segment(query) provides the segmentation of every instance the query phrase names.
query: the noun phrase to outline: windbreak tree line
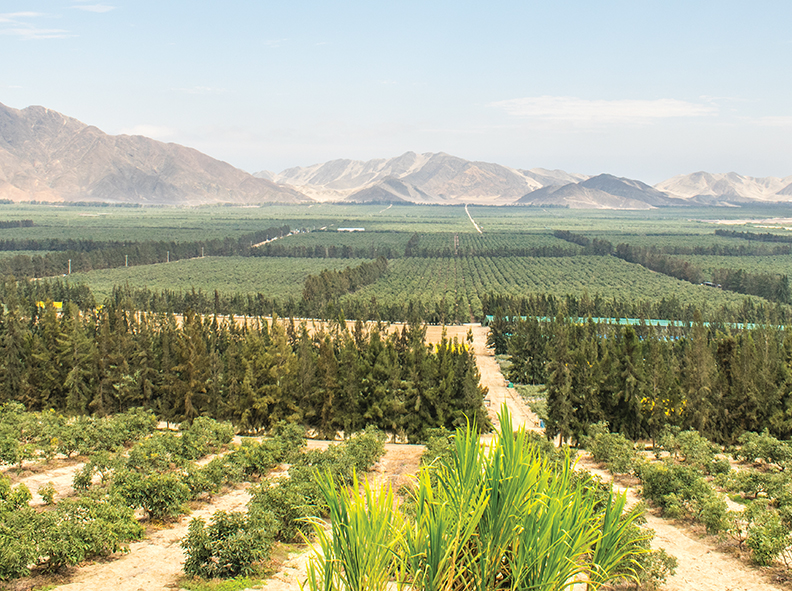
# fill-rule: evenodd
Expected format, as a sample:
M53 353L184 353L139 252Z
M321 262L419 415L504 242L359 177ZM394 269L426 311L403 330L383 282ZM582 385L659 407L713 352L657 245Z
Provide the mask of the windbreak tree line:
M488 425L475 357L466 344L445 339L437 345L425 344L425 326L414 324L389 333L383 325L366 330L359 321L352 331L336 323L324 332L309 332L305 326L259 319L238 322L188 313L182 317L140 313L127 308L111 307L84 314L71 304L59 315L51 305L27 318L15 307L0 317L0 402L18 401L31 411L51 409L73 415L88 413L104 416L140 406L154 411L161 419L188 423L201 416L231 421L244 433L268 429L280 421L300 423L328 438L340 431L355 432L368 425L419 442L430 428L454 428L470 420L483 429Z
M494 293L482 294L481 301L484 314L492 317L489 324L496 331L509 331L510 322L521 317L553 317L562 314L572 317L655 319L666 319L692 323L697 316L703 316L702 310L695 306L681 303L673 293L657 301L652 301L614 297L608 298L595 293L592 297L585 293L580 296L570 295L559 297L552 294L538 293L519 297ZM711 323L757 323L784 324L792 321L790 309L784 305L760 302L745 298L739 307L724 307L707 310L706 318Z
M721 255L769 254L757 249L732 248L716 246L702 248L680 247L666 248L634 246L628 243L621 243L614 247L609 241L597 238L591 239L583 235L564 230L556 230L553 236L584 247L584 254L601 255L613 255L625 261L638 264L656 272L695 284L703 283L705 276L703 269L688 261L670 256L672 254L706 254L717 252ZM747 295L755 295L771 301L786 304L792 303L788 277L782 274L751 273L742 269L717 269L712 272L711 281L723 289ZM716 235L766 241L789 242L783 237L770 234L764 235L716 230ZM782 247L773 254L788 254L787 250Z
M36 278L57 276L67 273L70 259L72 272L121 267L125 265L145 265L203 256L250 256L255 250L254 245L288 235L291 231L288 225L264 229L235 238L218 239L196 242L152 241L109 242L88 240L32 239L14 239L0 240L0 251L32 250L51 251L40 255L18 255L0 259L0 274L22 278Z
M733 332L704 326L699 320L689 329L658 330L647 327L613 326L573 323L565 315L543 322L534 318L510 324L510 336L500 335L513 364L508 376L516 382L545 384L548 409L547 435L580 441L587 433L588 426L605 420L615 430L633 439L656 438L668 425L694 430L714 441L731 444L744 432L760 432L765 429L781 439L792 438L792 334L772 326Z

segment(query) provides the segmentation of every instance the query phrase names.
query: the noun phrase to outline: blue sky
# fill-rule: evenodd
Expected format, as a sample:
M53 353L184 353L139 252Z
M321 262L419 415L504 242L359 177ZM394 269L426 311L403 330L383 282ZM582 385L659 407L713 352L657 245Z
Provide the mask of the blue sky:
M17 108L39 104L94 125L108 133L137 133L190 146L249 171L276 170L338 158L364 159L396 156L406 151L450 153L467 159L497 162L519 168L545 167L592 174L607 172L655 183L676 174L703 170L761 176L792 175L792 3L711 1L539 2L352 1L344 2L239 2L108 0L102 2L0 1L0 103Z

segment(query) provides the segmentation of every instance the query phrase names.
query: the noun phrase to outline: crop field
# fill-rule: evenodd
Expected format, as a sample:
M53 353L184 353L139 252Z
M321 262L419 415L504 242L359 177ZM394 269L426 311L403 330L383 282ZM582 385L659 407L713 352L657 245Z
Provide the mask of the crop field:
M388 250L397 253L401 256L412 234L404 232L386 231L342 232L333 230L329 231L315 231L304 233L300 233L280 239L274 247L283 247L290 252L301 249L315 250L318 246L320 250L331 247L374 250L379 249Z
M723 268L736 269L746 269L750 268L752 272L759 273L782 274L792 276L792 255L731 257L727 256L712 256L692 255L683 257L686 260L701 268L708 274L713 269Z
M702 309L719 307L723 305L739 305L745 298L740 295L691 284L650 271L640 266L610 257L578 256L574 257L465 257L411 258L394 261L387 276L374 283L359 290L347 298L367 301L373 298L385 307L412 299L419 300L430 310L441 307L448 311L456 307L469 307L474 317L481 316L481 296L496 293L518 296L540 293L547 293L558 296L587 294L591 297L618 298L659 301L664 298L675 297L684 305L693 305Z
M266 293L269 297L281 299L300 298L305 278L310 274L316 274L325 269L339 269L360 264L361 260L351 259L305 259L258 257L207 257L167 263L91 271L84 273L75 273L68 277L68 282L88 285L99 303L111 294L113 286L127 284L137 287L147 287L152 290L164 290L189 291L193 289L211 293L215 290L227 293Z
M73 273L68 283L87 285L100 303L117 284L154 290L218 292L225 294L258 294L271 300L300 300L305 279L326 269L340 270L383 255L389 262L388 271L376 280L335 294L359 312L362 302L376 302L382 306L419 300L428 310L453 310L454 320L481 318L483 294L522 297L531 294L572 295L647 302L673 299L683 305L712 310L724 305L738 311L747 295L709 289L675 278L680 276L639 260L641 266L610 256L590 256L580 244L555 237L554 230L567 230L586 240L598 239L639 249L652 248L705 269L718 267L740 269L748 273L790 273L792 256L743 256L776 254L790 245L716 236L716 228L764 233L768 221L784 214L783 208L765 207L717 210L698 208L643 211L581 210L526 207L439 206L317 204L292 206L171 208L19 205L0 205L0 221L32 220L33 226L0 228L1 261L18 254L20 261L3 267L8 274L39 278L64 273L70 259L83 273ZM47 254L26 241L37 240L39 248L49 248L46 238L95 241L79 251ZM283 228L296 232L252 249L254 233ZM691 248L738 255L717 258L690 256ZM154 244L155 240L188 245L175 254L173 245ZM360 232L337 232L344 227L365 228ZM119 243L129 245L128 268L124 267L126 250ZM172 263L161 264L169 247ZM207 244L206 259L189 259L203 252ZM475 231L467 212L484 232ZM142 256L153 251L163 256Z

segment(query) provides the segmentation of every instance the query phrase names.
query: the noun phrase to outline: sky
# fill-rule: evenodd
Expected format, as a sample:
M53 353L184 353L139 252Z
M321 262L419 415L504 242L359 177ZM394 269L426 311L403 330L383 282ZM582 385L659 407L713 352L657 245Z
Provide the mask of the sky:
M792 176L792 2L784 1L511 1L380 0L321 2L288 1L108 0L99 3L64 0L0 0L0 102L15 109L39 104L114 134L137 134L189 146L248 171L279 170L342 158L363 160L394 157L407 151L438 152L525 169L540 167L590 174L605 172L655 183L678 174L702 170L759 176Z

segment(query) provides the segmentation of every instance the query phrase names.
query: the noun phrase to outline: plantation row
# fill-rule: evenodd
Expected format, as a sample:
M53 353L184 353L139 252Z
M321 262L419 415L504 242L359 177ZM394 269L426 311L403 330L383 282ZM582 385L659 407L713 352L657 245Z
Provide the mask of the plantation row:
M238 324L188 313L179 324L172 315L154 316L116 307L81 315L75 306L68 306L60 317L51 306L32 318L24 318L14 308L0 321L0 401L19 401L32 410L52 409L74 415L90 412L104 417L136 406L154 410L161 419L182 422L205 416L231 421L241 430L253 433L283 420L302 424L329 438L339 431L354 432L369 424L419 442L430 428L452 428L470 419L483 427L488 424L474 356L465 345L445 340L435 347L425 344L425 328L417 324L387 335L376 326L366 333L359 323L353 333L336 328L327 333L309 333L306 328L263 320Z
M583 441L597 461L603 462L613 473L633 473L641 479L643 497L659 508L666 518L695 520L705 526L708 533L717 534L743 550L747 550L755 563L763 567L781 562L787 569L792 568L792 449L792 442L779 440L767 433L746 433L738 439L739 446L728 450L732 457L744 463L738 470L733 469L719 447L712 444L695 430L682 431L677 427L666 427L655 444L654 453L661 462L651 462L635 453L633 443L619 434L609 433L607 423L600 423L590 429L591 434ZM743 507L730 511L726 496Z
M250 255L253 245L287 235L290 231L288 226L274 227L244 235L236 239L229 238L196 242L153 241L124 243L118 242L96 242L89 240L78 241L51 239L8 240L0 241L0 250L8 251L19 250L37 250L50 251L40 255L22 255L0 258L0 274L20 278L34 278L49 277L74 272L142 265L147 265L208 255L221 256Z
M301 453L305 446L305 431L295 425L276 425L271 438L259 443L244 441L240 448L226 449L234 433L230 425L200 417L178 432L152 432L157 419L150 413L138 411L130 414L148 434L129 447L107 444L94 434L85 453L92 452L83 468L74 475L74 495L56 501L53 488L44 485L39 491L47 506L36 508L30 506L31 494L24 484L12 488L7 477L0 475L0 547L3 551L0 567L0 580L9 580L36 572L53 572L66 565L75 565L90 557L106 556L123 549L128 541L143 538L143 529L134 516L134 509L142 509L149 520L168 520L186 512L186 501L209 498L224 486L262 478L280 462L291 462L290 479L276 486L265 482L253 490L248 515L217 512L207 532L199 519L190 524L189 535L182 542L188 557L184 568L187 573L213 577L233 576L256 568L275 540L293 541L310 527L301 518L324 514L321 492L313 477L318 471L327 472L341 484L350 482L355 471L366 471L382 455L384 435L368 430L322 452ZM46 413L27 413L17 404L0 405L0 431L16 431L22 439L28 430L46 431L53 419ZM79 421L62 424L59 431L72 439L86 434ZM123 425L114 425L109 429L118 443L123 436ZM201 466L195 462L210 453L221 454Z
M691 285L653 273L640 267L608 257L582 256L557 258L501 257L484 257L405 259L393 261L387 276L341 300L342 308L351 316L365 315L375 300L383 319L407 318L418 305L422 306L428 322L467 322L471 317L481 320L485 312L483 301L488 294L519 298L535 293L549 294L556 297L588 295L625 300L658 302L673 297L683 307L692 306L710 312L722 307L739 308L744 298L734 294Z

